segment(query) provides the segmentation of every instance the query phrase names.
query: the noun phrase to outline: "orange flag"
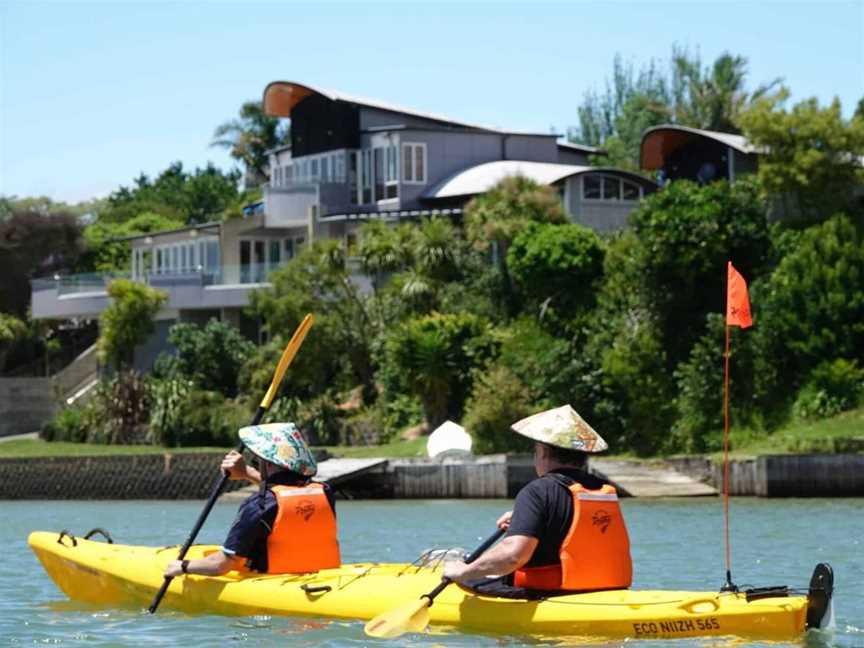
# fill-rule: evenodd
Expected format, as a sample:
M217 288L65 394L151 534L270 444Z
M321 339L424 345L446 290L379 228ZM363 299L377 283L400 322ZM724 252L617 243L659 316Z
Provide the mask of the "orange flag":
M728 263L726 322L727 326L738 326L742 328L746 328L752 326L752 320L747 285L744 279L732 265L730 261Z

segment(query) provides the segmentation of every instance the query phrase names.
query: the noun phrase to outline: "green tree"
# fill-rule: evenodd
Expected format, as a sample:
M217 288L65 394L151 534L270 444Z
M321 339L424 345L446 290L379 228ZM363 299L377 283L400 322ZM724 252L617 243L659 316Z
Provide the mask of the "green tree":
M514 433L510 428L513 423L533 413L532 401L529 388L509 369L502 365L494 365L478 372L473 384L471 395L466 404L463 425L475 440L473 450L476 454L485 453L530 450L531 444L523 437Z
M100 336L98 342L98 351L102 359L118 369L126 369L131 363L135 347L144 342L155 329L154 319L160 308L167 300L167 294L144 285L127 279L118 279L111 282L108 286L107 292L112 301L100 316Z
M243 196L239 189L240 173L236 170L225 173L209 162L205 168L196 168L192 173L185 171L181 162L175 162L152 180L142 172L131 187L122 186L107 197L107 205L99 211L99 221L107 223L121 223L132 219L145 212L155 213L167 218L189 224L193 224L222 219L224 213L235 205Z
M247 101L241 105L238 118L225 122L216 128L211 145L228 149L232 157L246 165L246 186L256 186L268 180L268 166L267 151L290 141L290 132L287 126L280 124L279 119L265 114L260 101Z
M25 323L12 315L0 312L0 372L4 371L6 358L9 351L16 341L23 337L27 334L27 327Z
M84 229L84 239L86 243L86 250L76 265L76 270L86 272L111 272L129 270L131 262L131 249L129 243L121 239L125 237L181 228L185 225L183 221L151 212L143 212L127 221L117 222L98 220Z
M674 123L692 127L736 133L740 131L739 116L751 103L772 93L780 79L760 85L751 92L746 90L747 60L743 57L724 52L709 66L703 67L700 56L678 46L673 46L668 68L653 58L637 70L632 63L625 63L619 54L615 56L612 74L601 93L593 90L586 93L578 109L579 127L570 129L568 136L573 141L603 148L607 153L592 157L592 164L639 171L639 157L642 135L647 128L667 123Z
M290 372L299 382L294 386L304 394L314 395L322 392L325 385L345 387L362 384L368 397L375 392L372 346L379 325L368 299L352 280L343 248L334 240L321 240L304 247L301 253L270 276L271 288L254 292L250 298L250 311L262 318L271 334L287 340L306 313L313 312L316 318L315 328L304 344L305 363ZM348 385L339 384L347 379Z
M386 341L387 363L401 376L409 390L421 400L427 424L432 430L448 419L460 420L465 402L471 387L472 370L483 362L488 352L485 336L487 325L482 319L468 313L450 314L434 313L406 321L401 327L391 332Z
M864 152L864 116L857 115L848 120L843 118L839 99L835 98L829 106L821 108L815 98L800 101L788 111L784 106L789 94L785 88L777 96L759 99L740 118L746 135L751 142L766 152L760 157L758 174L765 191L782 201L784 212L788 215L796 215L810 221L823 219L836 211L850 208L854 200L854 190L864 182L864 166L860 163Z
M572 317L579 308L590 308L593 304L596 285L602 274L604 250L602 242L595 232L581 225L568 223L564 224L532 224L517 235L507 252L507 263L512 275L527 301L541 306L544 313L550 309L565 317Z
M176 349L176 355L166 357L160 361L166 373L191 381L197 389L217 392L229 398L235 397L238 391L237 380L241 367L252 355L256 346L244 337L235 327L212 318L205 326L188 323L178 323L170 329L168 340Z
M706 315L710 312L724 312L726 263L731 260L737 269L749 279L759 275L767 265L770 248L769 230L764 203L759 197L758 187L754 182L739 181L732 185L721 181L702 186L686 181L678 181L647 198L631 216L631 224L637 243L634 250L636 268L630 277L632 286L641 292L640 302L653 314L661 328L670 371L688 356L691 346L704 330Z
M519 309L507 264L507 252L513 239L531 223L544 223L563 224L569 220L559 197L553 188L541 186L526 177L518 175L505 178L487 192L472 199L467 205L464 212L465 231L468 241L480 252L491 252L494 265L500 274L500 300L508 315L513 315Z
M790 398L806 381L813 369L823 362L839 359L864 361L864 241L860 228L847 216L838 215L820 224L806 229L798 240L798 246L784 257L764 285L754 285L752 293L754 328L756 393L764 410L776 409L789 402Z
M0 221L0 273L2 277L0 284L0 311L7 312L21 319L26 318L31 296L30 279L67 271L75 265L83 249L80 224L74 215L66 213L56 213L45 214L35 211L20 211L16 209L6 220Z

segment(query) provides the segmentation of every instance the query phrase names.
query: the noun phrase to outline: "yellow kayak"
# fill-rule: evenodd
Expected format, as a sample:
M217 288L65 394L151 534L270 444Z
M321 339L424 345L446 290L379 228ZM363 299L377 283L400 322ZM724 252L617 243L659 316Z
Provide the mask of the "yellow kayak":
M767 639L792 639L811 627L818 627L827 616L831 596L830 567L814 593L813 586L821 565L814 574L809 596L797 596L780 587L736 593L652 590L621 590L556 596L537 601L516 600L482 596L454 585L441 592L430 609L431 624L469 631L550 636L662 638L729 635ZM265 575L231 572L221 577L188 576L173 579L161 606L196 614L310 616L366 620L421 596L440 583L441 569L404 564L356 563L305 575ZM159 548L114 544L73 537L64 532L32 532L27 540L54 583L71 599L105 606L146 608L163 581L163 568L177 556L177 546ZM201 557L218 549L214 546L195 545L186 557Z

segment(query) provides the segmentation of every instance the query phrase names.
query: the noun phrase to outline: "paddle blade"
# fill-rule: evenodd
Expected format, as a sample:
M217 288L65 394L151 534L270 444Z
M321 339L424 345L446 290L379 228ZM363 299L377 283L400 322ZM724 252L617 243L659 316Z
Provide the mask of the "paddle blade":
M390 611L380 614L368 622L364 627L365 633L369 636L377 638L395 638L407 632L424 632L429 624L429 599L422 598Z

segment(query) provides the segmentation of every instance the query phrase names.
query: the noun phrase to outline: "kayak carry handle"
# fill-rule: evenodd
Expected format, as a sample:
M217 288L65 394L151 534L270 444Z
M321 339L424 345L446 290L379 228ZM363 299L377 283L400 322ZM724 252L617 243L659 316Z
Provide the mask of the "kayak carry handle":
M108 531L99 527L91 529L88 533L83 536L83 539L88 540L94 535L98 533L106 539L107 543L112 544L114 543L113 539Z
M61 530L56 543L69 547L63 542L63 538L66 537L70 538L72 542L72 547L77 547L77 541L75 537L66 529Z
M318 594L330 592L332 589L332 587L327 585L323 586L311 586L307 584L303 584L299 588L308 594Z

